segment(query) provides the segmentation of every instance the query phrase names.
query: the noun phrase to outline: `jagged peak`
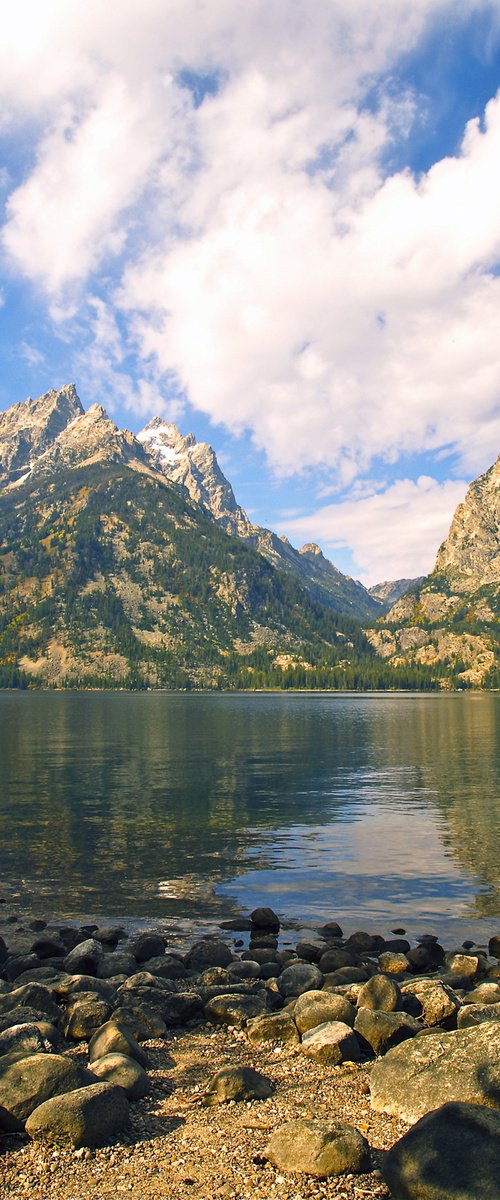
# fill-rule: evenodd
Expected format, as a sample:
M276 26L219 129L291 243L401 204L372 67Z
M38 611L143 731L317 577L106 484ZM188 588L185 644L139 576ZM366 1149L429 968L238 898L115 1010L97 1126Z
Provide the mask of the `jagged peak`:
M323 558L324 556L322 551L318 544L314 543L306 543L299 549L299 553L303 555L312 555Z

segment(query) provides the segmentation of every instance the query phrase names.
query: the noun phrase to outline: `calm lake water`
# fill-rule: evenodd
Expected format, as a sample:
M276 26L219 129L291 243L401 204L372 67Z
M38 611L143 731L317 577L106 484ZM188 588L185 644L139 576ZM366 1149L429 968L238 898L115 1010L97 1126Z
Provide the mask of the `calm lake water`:
M21 912L83 918L219 920L250 911L257 903L270 904L283 916L312 924L335 918L346 928L429 930L478 939L500 927L500 822L497 726L500 710L499 695L207 695L63 693L0 693L0 893Z

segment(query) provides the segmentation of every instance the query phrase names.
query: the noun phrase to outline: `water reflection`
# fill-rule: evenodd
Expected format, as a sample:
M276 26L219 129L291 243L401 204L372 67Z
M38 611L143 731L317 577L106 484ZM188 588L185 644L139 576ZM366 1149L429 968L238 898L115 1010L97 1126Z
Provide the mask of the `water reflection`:
M500 913L498 874L500 842L497 796L496 726L500 701L497 696L202 696L4 693L0 697L0 818L4 833L0 855L3 887L30 905L70 915L97 912L126 916L226 916L263 900L292 915L314 918L339 913L376 923L385 915L393 923L435 924L440 918L490 921Z

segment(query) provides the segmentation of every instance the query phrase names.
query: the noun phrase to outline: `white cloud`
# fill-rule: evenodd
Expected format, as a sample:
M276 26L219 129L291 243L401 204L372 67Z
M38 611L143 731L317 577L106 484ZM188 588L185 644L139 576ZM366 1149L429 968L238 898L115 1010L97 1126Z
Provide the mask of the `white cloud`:
M429 572L433 569L438 548L447 535L454 511L465 495L467 484L462 480L440 484L430 477L422 476L415 482L407 479L399 480L385 490L360 499L343 501L322 507L309 515L283 522L284 531L295 544L311 540L320 541L325 553L335 561L335 553L339 548L350 547L355 562L359 568L358 577L367 586L389 579L412 578Z
M195 407L235 431L248 428L277 471L294 472L305 464L330 468L339 484L352 484L377 456L395 461L400 454L454 447L470 474L489 464L500 435L498 318L500 279L494 272L500 256L500 101L489 103L484 125L469 123L459 155L439 162L419 180L406 171L384 179L380 157L411 123L418 96L384 97L384 74L441 14L459 21L477 9L495 11L485 0L458 5L447 0L390 0L382 7L374 0L316 0L313 11L305 0L253 0L238 7L226 0L201 5L194 0L44 0L21 0L5 8L0 55L0 88L5 124L30 136L34 164L11 191L2 241L13 266L50 294L53 320L79 319L86 341L82 357L90 378L102 371L108 390L131 409L159 408L157 392L173 381L177 409L184 390ZM195 109L182 69L219 79L218 91ZM126 356L133 346L139 358L138 383L127 377ZM374 84L381 99L376 113L363 104Z

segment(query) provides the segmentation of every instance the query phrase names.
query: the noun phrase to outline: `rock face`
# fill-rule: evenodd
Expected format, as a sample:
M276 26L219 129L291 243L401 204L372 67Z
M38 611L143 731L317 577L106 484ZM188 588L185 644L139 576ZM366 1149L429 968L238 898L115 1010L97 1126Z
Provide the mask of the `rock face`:
M390 608L407 593L416 589L423 581L425 577L421 576L412 579L404 578L397 580L384 581L371 586L368 590L371 596L382 604L386 611Z
M391 628L383 628L383 622L369 632L369 639L377 654L388 662L433 668L438 679L453 676L460 686L481 686L494 670L498 670L496 625L498 614L500 582L500 550L499 529L500 507L500 456L491 468L470 485L465 498L455 512L448 537L439 549L434 571L399 598L386 615Z
M471 1028L446 1033L441 1031L406 1042L392 1050L374 1066L370 1079L371 1103L374 1110L395 1114L411 1124L427 1112L451 1101L465 1101L500 1110L500 1023L486 1022Z
M406 1135L392 1147L382 1165L382 1175L395 1200L498 1200L500 1188L500 1114L478 1105L457 1102L447 1104L421 1118Z
M491 468L469 486L465 499L455 512L447 539L440 548L436 561L435 571L452 577L457 591L474 592L478 587L491 583L500 583L500 557L499 536L500 514L500 455Z
M52 389L34 401L30 397L23 402L16 404L5 412L0 412L0 482L15 482L30 469L31 462L48 449L72 421L83 415L83 409L73 384L69 384L58 391Z
M198 443L191 433L184 437L175 424L166 423L159 417L154 417L138 435L138 439L156 465L169 479L185 488L190 497L203 506L226 532L245 541L270 561L272 565L295 575L314 597L343 613L361 618L377 616L381 610L379 602L358 582L344 575L324 556L316 544L306 544L299 550L295 549L285 537L279 537L270 530L253 524L244 509L237 503L232 487L220 469L214 449L208 443Z

